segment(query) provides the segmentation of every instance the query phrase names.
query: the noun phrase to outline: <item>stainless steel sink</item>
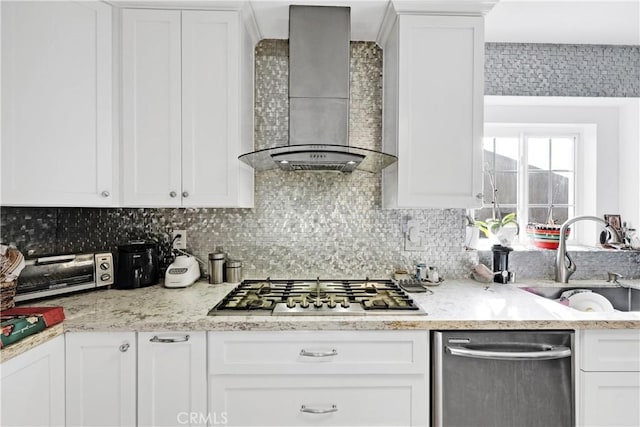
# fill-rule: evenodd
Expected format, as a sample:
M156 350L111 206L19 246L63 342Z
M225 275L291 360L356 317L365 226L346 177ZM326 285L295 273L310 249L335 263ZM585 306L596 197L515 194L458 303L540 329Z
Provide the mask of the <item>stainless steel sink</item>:
M593 292L601 295L608 299L616 310L627 312L632 311L640 311L640 289L630 288L623 286L613 286L609 285L597 286L593 286L581 287L566 287L532 286L523 288L523 289L540 296L550 299L559 299L562 293L565 291L577 289L587 289Z

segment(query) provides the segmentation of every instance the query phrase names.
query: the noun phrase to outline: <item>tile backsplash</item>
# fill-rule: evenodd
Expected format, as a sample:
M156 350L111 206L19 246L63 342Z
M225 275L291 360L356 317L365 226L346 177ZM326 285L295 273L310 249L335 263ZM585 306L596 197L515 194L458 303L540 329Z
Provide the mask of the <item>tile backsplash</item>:
M617 97L640 97L640 46L608 45L546 44L511 43L485 43L485 95L548 96Z
M396 267L409 267L419 260L438 267L444 278L467 277L470 268L479 258L491 266L490 253L464 250L465 213L462 209L428 210L381 210L381 175L358 171L348 174L324 173L290 173L274 170L255 173L255 207L251 209L227 209L195 208L178 209L84 208L32 208L2 207L0 241L16 244L24 253L32 256L55 253L108 250L115 251L117 245L135 239L152 239L160 244L161 257L168 254L171 230L186 229L188 251L206 262L207 255L219 246L233 258L242 260L244 277L302 278L327 277L388 277ZM288 132L288 44L286 40L262 40L256 49L255 149L287 144ZM381 150L382 50L373 42L351 42L351 61L350 145ZM537 277L552 278L554 250L514 254L511 264L520 278ZM408 218L421 221L428 235L425 252L406 252L403 247L403 226ZM640 277L640 254L611 254L603 257L589 254L623 275ZM580 274L588 274L592 265L598 273L603 266L596 262L583 261L580 254Z

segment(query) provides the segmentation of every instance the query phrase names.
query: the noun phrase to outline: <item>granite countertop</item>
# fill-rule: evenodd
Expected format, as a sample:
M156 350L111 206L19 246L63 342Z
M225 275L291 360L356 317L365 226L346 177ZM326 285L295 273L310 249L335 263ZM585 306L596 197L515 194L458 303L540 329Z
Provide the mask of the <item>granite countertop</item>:
M142 331L146 332L216 330L236 331L255 330L275 331L288 330L390 330L413 329L423 330L446 329L640 329L640 312L588 313L578 311L520 289L531 286L574 287L603 286L603 281L574 281L567 286L548 280L530 280L514 285L488 284L467 280L448 280L440 285L428 288L433 292L411 294L427 315L307 316L208 316L207 312L231 290L237 285L232 284L212 285L202 280L187 289L168 289L159 285L133 290L101 290L37 302L38 306L64 306L66 320L62 323L1 350L0 359L5 361L65 332L93 331L97 332ZM640 281L624 281L624 283L640 289Z
M135 290L104 290L45 301L41 305L62 305L65 309L66 319L64 323L64 331L148 331L223 330L289 330L423 329L619 329L640 328L640 312L588 313L580 312L547 299L537 296L518 288L534 285L559 286L553 281L530 281L516 285L484 284L469 280L451 280L430 288L433 293L411 294L428 315L305 316L208 316L207 312L235 286L230 284L214 285L201 281L187 289L167 289L159 285ZM587 286L591 283L575 281L572 286Z

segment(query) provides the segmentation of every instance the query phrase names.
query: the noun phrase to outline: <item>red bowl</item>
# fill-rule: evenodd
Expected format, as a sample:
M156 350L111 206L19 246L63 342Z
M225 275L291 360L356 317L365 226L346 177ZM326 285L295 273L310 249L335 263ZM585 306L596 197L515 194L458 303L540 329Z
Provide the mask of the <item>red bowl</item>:
M560 225L538 224L527 224L527 233L530 239L536 247L547 249L557 249L559 245L559 240L561 227ZM565 235L567 238L570 234L570 228L567 228Z

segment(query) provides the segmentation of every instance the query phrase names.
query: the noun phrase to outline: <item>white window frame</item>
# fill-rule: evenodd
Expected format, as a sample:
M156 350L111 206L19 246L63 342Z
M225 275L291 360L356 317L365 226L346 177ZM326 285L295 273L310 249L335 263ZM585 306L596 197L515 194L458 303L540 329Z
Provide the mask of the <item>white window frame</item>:
M572 191L573 195L573 204L561 205L562 206L573 206L573 213L568 216L580 215L582 207L580 194L583 194L582 169L582 144L584 127L580 126L549 124L526 125L514 124L486 124L484 138L518 138L517 184L516 214L520 231L518 238L519 244L527 244L526 227L529 221L528 182L528 152L525 140L529 138L574 138L574 161L573 167L574 183ZM580 231L573 229L568 242L572 243L580 241ZM489 209L491 204L482 206ZM492 189L484 189L485 194ZM483 164L483 173L485 164Z

